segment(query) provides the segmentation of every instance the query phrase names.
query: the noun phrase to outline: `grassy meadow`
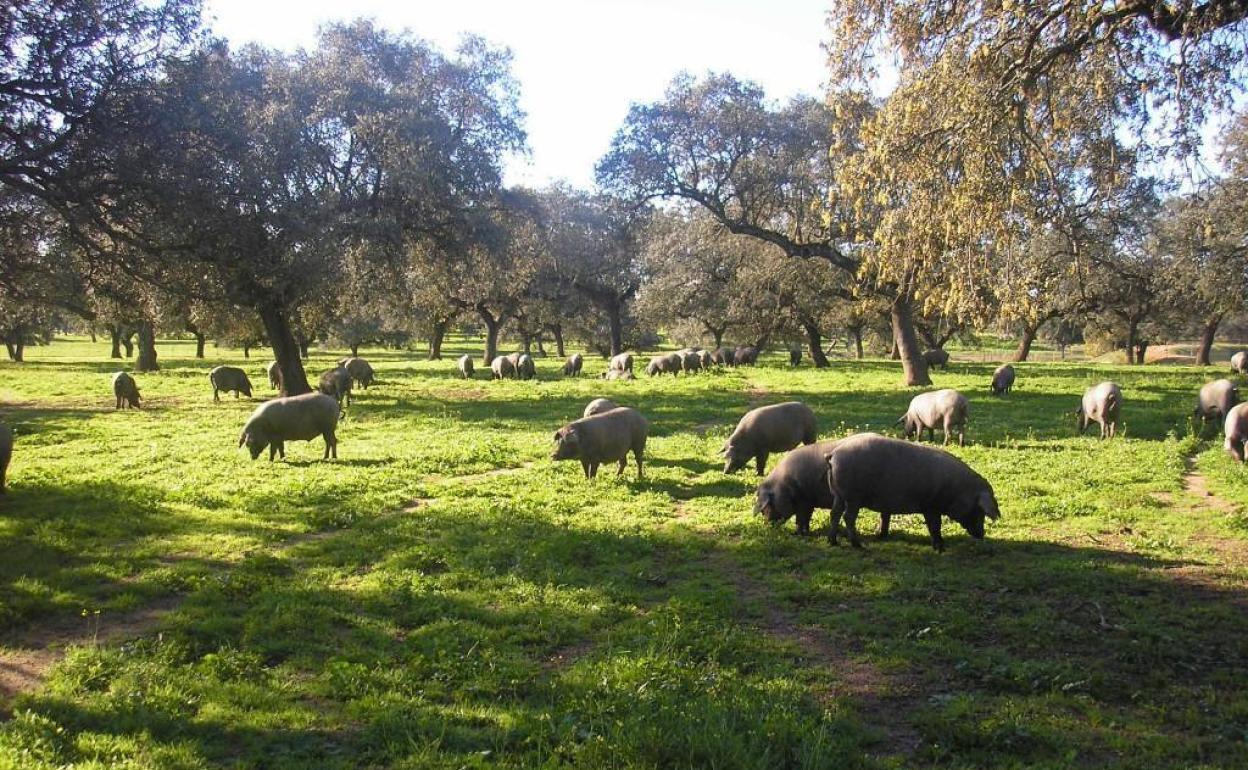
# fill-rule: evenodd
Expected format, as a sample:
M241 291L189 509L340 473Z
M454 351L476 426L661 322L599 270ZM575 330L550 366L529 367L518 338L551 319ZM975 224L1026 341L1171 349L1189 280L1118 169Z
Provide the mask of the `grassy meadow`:
M775 354L757 366L682 378L603 383L595 356L580 380L559 377L560 360L538 360L538 382L458 380L452 344L439 363L392 351L365 351L381 382L358 395L339 431L339 461L321 462L321 441L288 444L286 462L253 461L236 444L245 417L268 396L264 356L212 349L198 362L189 343L161 342L161 372L137 375L145 409L114 411L107 345L77 339L29 350L26 364L0 364L0 419L17 433L8 496L0 500L0 684L0 770L255 768L1217 768L1248 767L1248 474L1223 453L1218 435L1194 436L1190 418L1196 388L1222 370L1051 363L1020 364L1017 389L1005 399L987 394L993 363L955 363L932 379L971 398L968 446L951 449L993 482L1003 514L980 543L946 521L946 553L933 552L920 517L895 518L892 538L859 551L826 543L827 512L816 514L816 538L769 527L752 515L754 474L724 475L716 453L742 413L754 406L797 398L815 409L823 438L864 430L888 431L915 392L901 387L899 364L876 360L792 370ZM645 480L607 468L589 483L577 462L550 462L551 434L598 395L638 409L652 422ZM1077 437L1072 413L1084 388L1106 378L1124 386L1125 439ZM257 397L213 402L206 372L221 362L245 367ZM342 353L315 353L307 368L314 377ZM866 511L859 525L872 534L879 518Z

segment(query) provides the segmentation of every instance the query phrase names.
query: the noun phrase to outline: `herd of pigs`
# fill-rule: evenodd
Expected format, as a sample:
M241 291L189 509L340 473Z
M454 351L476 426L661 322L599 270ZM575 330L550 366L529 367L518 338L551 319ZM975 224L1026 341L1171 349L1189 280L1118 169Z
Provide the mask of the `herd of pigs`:
M942 515L960 524L972 537L983 538L985 520L996 520L1000 514L991 484L960 459L940 449L921 445L925 430L930 441L940 429L945 445L954 437L963 445L968 414L967 398L954 389L944 389L916 395L898 422L906 441L866 432L835 440L817 441L817 417L807 405L795 401L759 407L743 415L721 450L725 473L737 472L752 461L762 477L770 454L788 452L756 489L755 512L777 527L794 517L799 534L809 534L811 517L817 508L831 511L830 541L835 545L843 517L851 545L862 547L856 524L859 511L865 507L881 514L880 539L887 537L891 515L922 514L934 547L942 551ZM362 358L351 356L320 376L317 392L271 399L260 405L243 425L238 447L246 445L254 461L267 447L270 461L285 456L285 442L325 439L324 458L337 457L336 427L355 385L366 389L377 380L372 366ZM588 404L582 417L556 430L551 460L579 460L586 478L594 478L601 463L616 463L621 476L632 453L640 480L650 423L638 411L599 397ZM1248 435L1248 403L1240 403L1236 383L1220 378L1200 388L1193 417L1201 421L1222 420L1226 450L1243 463ZM745 346L713 350L690 349L654 356L644 369L650 376L692 374L715 367L755 364L759 350ZM1121 388L1111 381L1088 388L1076 412L1080 434L1096 422L1102 439L1116 436L1123 400ZM252 397L251 381L242 369L220 365L208 373L215 401L223 392ZM537 370L531 355L516 353L492 359L491 378L533 379ZM141 395L134 377L121 371L112 378L116 409L141 407ZM634 379L632 353L611 357L604 379ZM1009 395L1017 374L1008 363L995 370L989 388L994 395ZM13 449L12 430L0 424L0 494L5 491L5 477ZM565 376L580 376L585 359L575 353L562 366ZM929 366L947 366L948 353L936 349L923 354ZM1232 371L1248 375L1247 350L1231 357ZM467 379L475 374L471 355L457 359L458 374ZM281 390L281 374L275 362L268 366L269 385ZM790 351L790 364L800 364L800 351ZM905 475L892 472L898 466L909 469Z

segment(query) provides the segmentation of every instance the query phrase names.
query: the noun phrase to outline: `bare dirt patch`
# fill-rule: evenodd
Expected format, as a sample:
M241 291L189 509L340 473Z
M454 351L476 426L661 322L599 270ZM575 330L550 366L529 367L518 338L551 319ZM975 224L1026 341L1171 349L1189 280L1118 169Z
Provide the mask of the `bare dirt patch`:
M0 651L0 715L7 715L8 704L17 694L33 690L41 684L52 667L62 659L70 647L108 644L145 635L157 627L163 618L180 605L182 597L167 597L135 610L119 613L103 613L97 618L61 618L26 628L13 640L5 642L7 649Z

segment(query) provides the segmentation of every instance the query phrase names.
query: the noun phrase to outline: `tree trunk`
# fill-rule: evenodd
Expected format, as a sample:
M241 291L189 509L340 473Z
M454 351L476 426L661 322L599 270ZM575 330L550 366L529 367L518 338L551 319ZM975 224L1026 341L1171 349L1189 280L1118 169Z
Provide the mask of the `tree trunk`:
M282 396L300 395L311 391L301 359L301 344L296 341L289 322L283 309L274 302L260 303L258 310L282 377Z
M622 331L622 311L618 304L611 306L608 310L608 316L610 328L610 355L613 357L623 352Z
M159 369L155 344L155 332L153 324L150 320L145 319L139 323L138 332L138 358L135 365L135 370L140 372L155 371Z
M1136 363L1142 365L1146 363L1146 351L1149 345L1148 340L1139 340L1136 345Z
M547 357L548 354L544 346L543 333L539 330L535 335L535 341L537 349L537 355L543 358Z
M249 360L250 356L250 350L253 344L249 341L242 342L242 347L244 358Z
M804 323L803 326L806 333L810 355L816 368L827 368L830 364L823 350L823 340L819 329L814 324Z
M125 350L125 358L131 358L134 354L134 343L132 338L134 333L128 330L123 332L121 338L121 343Z
M16 362L22 362L24 359L24 346L21 342L16 343L6 342L5 344L8 354L9 360Z
M310 340L304 335L300 334L296 339L296 341L299 357L304 360L308 359L309 353Z
M911 299L902 294L894 300L890 308L890 317L897 351L903 366L904 384L908 386L923 386L932 385L926 362L920 349L913 321Z
M429 347L428 360L441 360L442 356L442 347L446 332L449 325L449 321L438 321L434 323L429 343Z
M862 327L852 327L847 330L854 346L856 357L859 361L864 358Z
M353 343L349 345L352 357L358 357L358 353L359 345L358 343Z
M489 367L498 355L499 320L495 319L488 311L482 308L478 308L478 314L482 319L486 327L486 336L483 354L484 358L484 366Z
M714 327L706 325L713 338L714 344L714 349L720 349L723 345L723 339L726 333L726 326Z
M1203 366L1211 366L1211 351L1222 317L1223 316L1219 315L1207 319L1203 327L1201 338L1197 352L1196 359L1196 365Z
M1038 328L1033 328L1029 326L1024 327L1023 335L1012 359L1015 362L1027 362L1031 347L1038 333Z
M566 347L561 324L556 324L551 327L551 331L555 341L557 354L560 359L566 358Z
M123 357L121 351L121 330L119 326L115 325L108 325L107 328L110 334L111 344L110 358L119 359Z
M196 358L201 359L205 358L205 351L206 337L203 333L195 332L194 334L196 341Z
M1135 354L1137 338L1138 322L1133 320L1128 322L1128 328L1125 348L1127 364L1132 365L1143 362L1135 360Z
M890 350L889 356L891 360L900 360L901 356L900 353L900 349L897 343L895 333L894 338L892 346Z

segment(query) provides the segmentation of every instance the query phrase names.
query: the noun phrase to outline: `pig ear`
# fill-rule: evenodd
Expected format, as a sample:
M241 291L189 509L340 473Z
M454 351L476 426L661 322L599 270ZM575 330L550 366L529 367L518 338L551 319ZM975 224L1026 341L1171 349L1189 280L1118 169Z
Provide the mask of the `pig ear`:
M986 490L980 493L978 502L980 508L988 519L995 521L999 519L1000 515L999 509L993 496L989 491Z
M247 433L245 432L240 435L239 441L238 448L242 447L246 441L247 437Z

